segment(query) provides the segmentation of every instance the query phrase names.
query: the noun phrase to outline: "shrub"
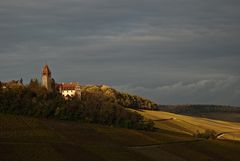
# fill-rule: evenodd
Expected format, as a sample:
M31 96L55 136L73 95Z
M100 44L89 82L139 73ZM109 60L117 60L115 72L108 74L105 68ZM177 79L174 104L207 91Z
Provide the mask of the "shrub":
M205 131L201 133L202 132L197 131L195 135L195 137L199 138L210 139L216 139L217 138L217 134L214 130L206 129Z

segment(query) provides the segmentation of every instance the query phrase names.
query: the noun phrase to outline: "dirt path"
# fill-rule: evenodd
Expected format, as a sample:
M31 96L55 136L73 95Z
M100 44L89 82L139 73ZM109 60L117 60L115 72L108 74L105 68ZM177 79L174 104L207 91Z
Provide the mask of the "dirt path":
M126 148L129 148L137 149L144 148L157 148L163 145L176 144L192 143L196 142L205 141L207 140L204 139L198 139L196 140L184 141L180 141L166 142L161 143L157 144L142 145L136 146L130 146Z

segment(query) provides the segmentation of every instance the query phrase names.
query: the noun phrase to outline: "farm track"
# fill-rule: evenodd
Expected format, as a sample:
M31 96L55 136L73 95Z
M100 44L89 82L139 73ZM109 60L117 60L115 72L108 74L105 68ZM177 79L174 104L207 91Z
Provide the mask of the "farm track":
M155 144L142 145L134 146L122 146L123 148L134 149L157 148L158 148L165 145L184 144L191 143L195 143L205 141L207 140L201 139L196 139L198 140L181 141L174 141L166 142ZM70 142L16 142L6 141L4 142L0 142L0 145L37 145L35 144L42 145L58 145L64 146L68 145L78 147L84 146L81 144ZM111 147L111 145L108 145L108 147Z
M142 145L136 146L129 146L128 148L138 149L143 148L157 148L164 145L177 144L178 144L193 143L203 141L207 141L204 139L199 139L195 140L183 141L175 141L165 142L157 144Z

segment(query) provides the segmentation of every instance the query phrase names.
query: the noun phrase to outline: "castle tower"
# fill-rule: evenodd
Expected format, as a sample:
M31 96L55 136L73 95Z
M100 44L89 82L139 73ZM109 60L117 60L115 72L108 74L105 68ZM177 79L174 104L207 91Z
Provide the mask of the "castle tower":
M49 91L53 91L52 84L51 72L47 64L43 67L42 72L42 86L43 86Z

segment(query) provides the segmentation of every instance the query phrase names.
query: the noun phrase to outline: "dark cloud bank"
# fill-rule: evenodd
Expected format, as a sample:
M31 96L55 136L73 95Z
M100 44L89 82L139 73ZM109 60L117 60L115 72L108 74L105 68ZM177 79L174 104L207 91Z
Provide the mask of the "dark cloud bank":
M240 105L240 20L240 2L235 0L106 0L8 0L0 0L0 81L22 78L27 81L32 77L40 77L40 71L43 64L47 62L52 69L53 75L58 82L67 81L78 81L84 84L108 84L121 90L150 98L162 104L195 103L204 103Z

